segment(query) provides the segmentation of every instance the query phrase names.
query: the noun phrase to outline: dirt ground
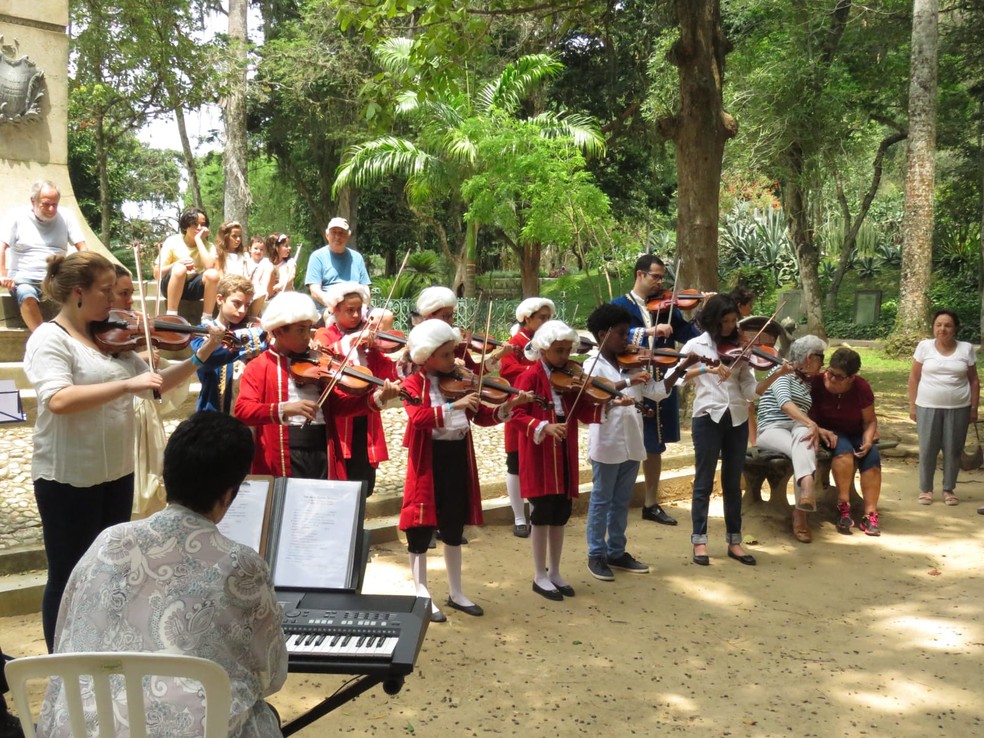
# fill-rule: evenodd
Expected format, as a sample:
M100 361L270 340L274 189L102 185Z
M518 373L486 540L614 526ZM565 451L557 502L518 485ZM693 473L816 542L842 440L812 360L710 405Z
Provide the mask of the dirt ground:
M378 736L520 735L525 737L591 735L794 736L984 736L981 676L984 665L984 518L975 512L984 502L984 472L961 473L958 507L916 505L916 466L893 460L886 465L881 506L883 536L839 535L830 521L814 521L814 543L797 544L777 520L755 516L745 518L745 537L759 564L748 568L726 558L720 499L712 500L710 567L695 566L690 559L688 501L667 507L682 523L674 529L642 521L634 508L628 532L630 552L653 567L649 575L617 573L615 583L598 582L587 574L583 516L570 521L564 572L577 591L576 597L557 604L532 593L529 546L501 525L469 530L470 544L464 551L466 593L487 610L481 619L448 610L448 623L431 625L415 670L399 694L390 698L379 686L296 735L310 737L341 733ZM405 549L394 543L373 549L365 592L412 594ZM345 677L292 674L285 688L271 699L287 721L342 685ZM14 656L42 652L39 616L0 619L0 638ZM448 595L439 548L430 558L431 593L441 602Z

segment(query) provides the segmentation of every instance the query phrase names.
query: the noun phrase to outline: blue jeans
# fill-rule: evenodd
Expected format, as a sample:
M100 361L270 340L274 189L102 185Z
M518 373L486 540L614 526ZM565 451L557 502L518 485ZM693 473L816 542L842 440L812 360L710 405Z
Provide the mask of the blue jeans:
M589 557L602 557L613 559L620 557L625 551L628 510L640 465L640 461L627 461L617 464L602 463L592 460L593 482L586 527Z
M25 280L15 279L15 286L13 292L15 296L18 306L22 305L27 299L33 299L40 303L42 298L41 293L41 284L37 282Z
M730 412L726 412L718 424L708 415L694 417L692 421L692 436L695 458L695 471L692 500L692 545L706 544L708 540L707 529L709 501L712 491L717 461L721 459L721 478L727 539L728 544L741 543L741 477L748 439L748 425L747 421L738 426L732 426Z

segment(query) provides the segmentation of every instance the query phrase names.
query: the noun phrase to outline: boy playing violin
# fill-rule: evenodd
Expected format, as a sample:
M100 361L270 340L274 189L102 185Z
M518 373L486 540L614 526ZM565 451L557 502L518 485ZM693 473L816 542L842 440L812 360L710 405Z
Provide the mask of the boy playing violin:
M398 381L396 364L373 344L371 330L363 332L364 310L370 299L368 287L354 282L337 282L325 289L325 326L315 332L315 341L332 355L347 359L350 364L367 367L377 378ZM373 493L378 465L388 459L384 427L379 413L360 416L335 416L334 422L340 442L348 479L367 481L368 496ZM352 341L360 340L359 346L352 348Z
M441 529L449 589L448 606L474 616L483 615L483 609L464 595L461 580L461 541L464 524L478 525L483 522L478 474L470 432L470 423L489 426L508 420L512 408L533 399L522 391L495 409L483 405L477 393L470 390L454 401L445 398L440 386L441 376L449 374L455 368L455 351L461 340L460 332L441 320L426 320L409 333L407 347L412 361L419 369L404 380L404 390L411 397L403 402L409 418L403 444L409 450L404 495L399 527L406 535L411 569L418 597L431 597L427 588L426 556L432 532L437 528ZM445 622L446 616L432 603L431 622Z
M572 512L572 499L578 496L578 422L599 423L603 415L601 407L590 402L588 395L578 395L577 386L572 384L571 391L560 394L551 382L551 374L566 367L578 336L574 330L559 320L550 320L540 326L530 340L526 353L532 356L532 362L515 382L515 387L549 399L546 407L530 404L516 408L507 426L513 430L518 443L518 479L522 480L522 494L531 504L531 539L534 567L533 591L549 600L558 601L575 595L574 589L561 574L560 564L566 525ZM550 562L547 569L548 546Z
M206 361L202 362L197 356L197 351L204 341L204 337L196 336L191 340L192 359L198 366L197 372L201 385L196 411L210 410L230 414L233 402L234 366L235 361L249 362L267 348L265 335L257 329L242 326L247 317L253 295L254 285L249 279L241 275L227 274L219 281L216 300L219 308L218 318L205 324L219 326L233 334L240 341L240 345L231 346L224 344L214 351Z
M599 343L599 355L584 367L589 375L608 380L627 397L612 402L601 424L590 425L588 456L592 464L593 485L587 521L588 569L593 576L604 581L614 581L613 568L633 573L649 573L649 567L632 556L625 549L628 510L641 461L646 458L642 414L633 406L644 397L659 401L667 396L681 373L699 358L694 355L686 356L661 383L656 383L645 370L629 374L618 365L617 355L624 352L629 344L630 314L623 308L614 304L604 304L593 310L586 325Z
M290 372L290 359L308 355L312 327L320 316L311 297L299 292L284 292L270 301L262 317L262 326L270 338L271 346L247 366L241 379L240 393L235 404L235 415L247 425L258 427L252 473L287 477L345 480L346 476L339 440L333 423L326 425L326 415L362 415L379 411L387 402L399 395L399 385L385 380L382 388L364 396L347 396L332 392L322 405L320 387L295 383Z

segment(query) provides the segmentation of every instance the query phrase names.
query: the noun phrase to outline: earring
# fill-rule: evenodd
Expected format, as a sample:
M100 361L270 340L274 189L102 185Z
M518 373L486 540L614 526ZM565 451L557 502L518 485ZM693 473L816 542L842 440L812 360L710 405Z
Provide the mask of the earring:
M80 308L82 307L82 302L81 297L77 303L77 307Z

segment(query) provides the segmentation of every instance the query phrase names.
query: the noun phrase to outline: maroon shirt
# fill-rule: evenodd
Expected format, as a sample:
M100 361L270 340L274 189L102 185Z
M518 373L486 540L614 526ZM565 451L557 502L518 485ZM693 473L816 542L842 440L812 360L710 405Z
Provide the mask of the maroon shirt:
M862 409L873 406L874 398L870 385L865 379L855 376L850 388L839 395L828 391L824 385L824 374L818 374L813 379L811 386L812 406L808 415L821 427L835 432L853 435L861 435L863 431Z

